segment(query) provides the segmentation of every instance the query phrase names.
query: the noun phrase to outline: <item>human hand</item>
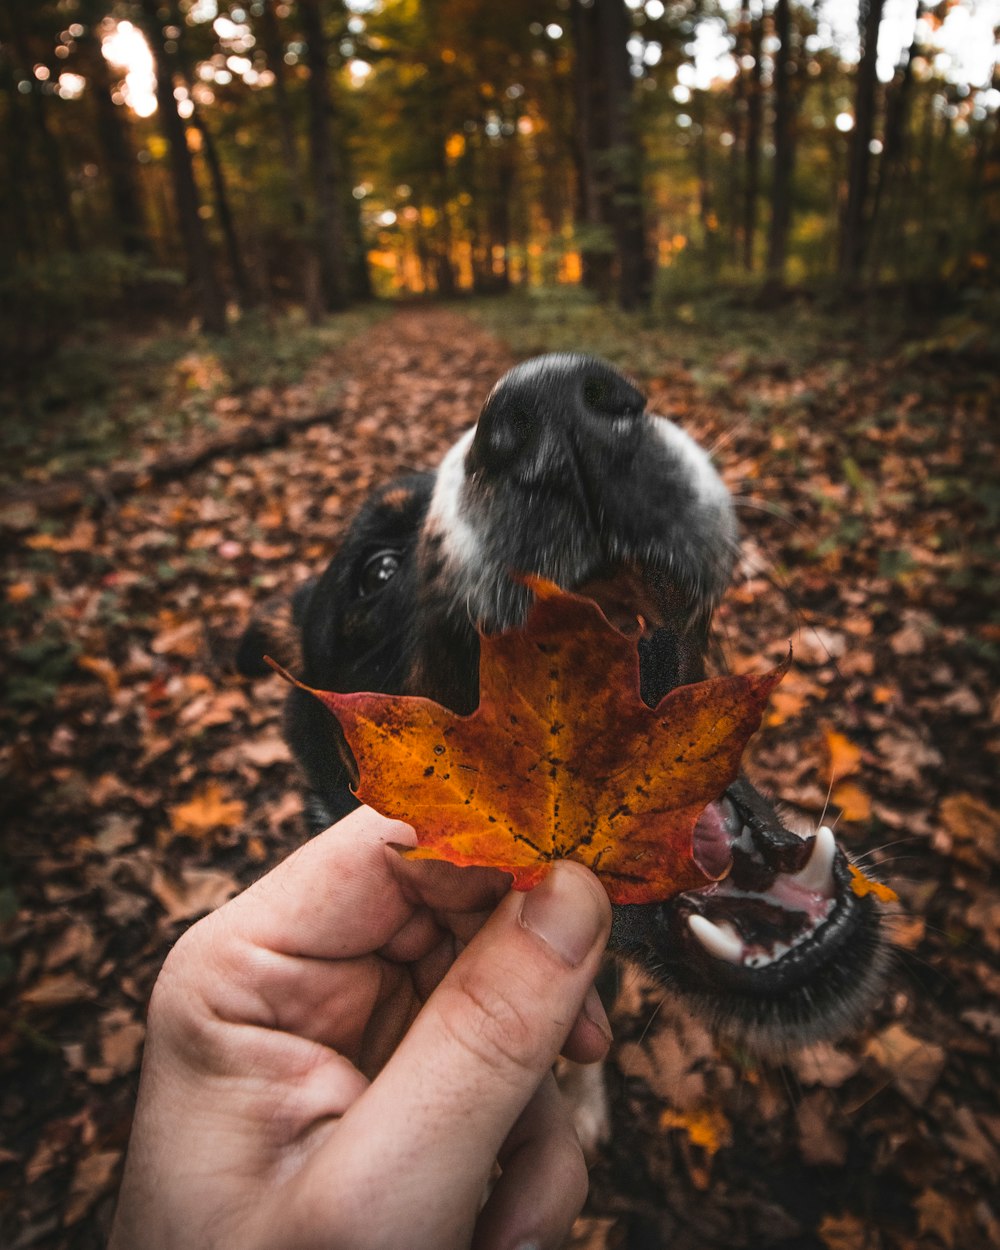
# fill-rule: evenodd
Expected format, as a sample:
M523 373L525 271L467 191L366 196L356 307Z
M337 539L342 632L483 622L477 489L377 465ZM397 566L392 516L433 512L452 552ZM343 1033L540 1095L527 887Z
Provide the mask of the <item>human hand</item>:
M414 830L362 808L308 843L244 893L188 931L171 951L154 989L137 1109L110 1250L171 1247L439 1250L475 1245L478 1250L555 1247L566 1234L586 1195L587 1177L580 1146L550 1070L559 1051L582 1063L603 1058L611 1035L593 983L608 936L611 910L603 888L584 867L563 861L530 894L510 892L503 873L404 860L388 844L416 845ZM483 1199L497 1160L502 1170L484 1207Z

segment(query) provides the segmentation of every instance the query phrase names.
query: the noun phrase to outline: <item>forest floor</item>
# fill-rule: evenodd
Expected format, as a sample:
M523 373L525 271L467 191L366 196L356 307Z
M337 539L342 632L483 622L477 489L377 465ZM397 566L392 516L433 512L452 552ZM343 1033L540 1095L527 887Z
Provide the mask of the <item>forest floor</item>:
M751 751L750 774L814 821L829 804L840 839L890 878L902 901L887 926L899 958L865 1033L770 1066L711 1037L636 973L623 971L608 1075L614 1131L593 1168L590 1204L572 1245L589 1249L975 1250L1000 1244L1000 914L996 723L1000 721L996 447L1000 389L974 324L906 331L877 312L849 323L798 303L773 313L721 304L679 304L656 322L600 313L578 300L547 298L377 310L310 332L283 321L227 344L109 341L78 353L94 381L81 399L55 365L30 395L13 396L3 439L1 631L6 664L0 756L0 921L4 943L0 1025L0 1244L9 1249L103 1246L132 1111L148 993L167 949L188 924L280 860L305 837L294 769L278 729L284 686L275 678L252 685L230 673L233 644L254 603L320 569L367 490L402 469L431 466L475 416L493 381L518 358L559 347L608 354L642 381L652 404L708 445L740 505L745 555L716 625L721 652L737 669L783 657L792 638L795 659Z

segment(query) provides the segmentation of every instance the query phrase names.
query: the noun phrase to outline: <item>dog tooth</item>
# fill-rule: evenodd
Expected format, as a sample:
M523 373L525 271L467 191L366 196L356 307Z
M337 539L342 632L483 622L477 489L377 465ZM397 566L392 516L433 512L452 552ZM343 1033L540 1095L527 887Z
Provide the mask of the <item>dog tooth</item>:
M743 957L743 942L733 927L727 923L717 924L698 914L691 914L688 918L688 924L694 936L709 953L715 957L733 964L741 964Z
M831 829L827 826L820 826L815 835L809 859L801 871L790 878L799 888L831 897L834 892L832 868L836 850L836 843Z

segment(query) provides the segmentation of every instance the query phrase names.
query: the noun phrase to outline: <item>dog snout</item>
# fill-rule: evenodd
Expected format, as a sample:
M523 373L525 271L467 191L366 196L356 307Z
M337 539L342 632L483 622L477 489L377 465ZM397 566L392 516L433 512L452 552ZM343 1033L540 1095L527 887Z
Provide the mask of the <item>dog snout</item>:
M575 443L598 447L606 453L625 449L634 442L633 428L646 409L645 397L625 377L605 361L575 352L546 355L516 366L501 378L484 404L468 455L467 468L470 473L502 473L509 470L529 471L532 465L551 463L551 448L569 436Z

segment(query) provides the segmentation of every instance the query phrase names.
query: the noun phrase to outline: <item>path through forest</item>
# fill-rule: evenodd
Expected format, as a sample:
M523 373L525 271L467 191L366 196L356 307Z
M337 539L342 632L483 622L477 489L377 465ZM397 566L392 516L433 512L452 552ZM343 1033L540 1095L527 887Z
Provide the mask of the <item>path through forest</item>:
M976 571L985 520L967 485L980 482L990 434L988 397L958 369L864 357L820 360L798 375L783 362L714 358L710 374L666 352L643 378L656 404L713 446L728 480L746 504L747 556L718 623L723 653L736 669L773 660L795 639L795 662L754 753L757 776L815 819L832 791L844 841L885 861L904 902L892 929L902 961L867 1033L770 1068L712 1042L702 1026L671 1010L644 979L625 973L609 1075L615 1134L593 1171L591 1208L574 1243L595 1250L720 1247L885 1250L999 1244L1000 1116L995 1093L1000 897L987 876L997 861L990 663L994 644ZM28 491L0 511L5 539L3 641L11 657L4 705L5 931L11 991L0 1032L0 1243L12 1249L101 1246L129 1126L148 990L167 949L187 925L282 858L304 836L293 768L279 733L280 681L242 682L228 668L233 642L254 603L318 570L369 487L404 469L429 467L475 416L491 385L516 357L477 322L452 309L401 308L316 363L297 386L224 397L213 412L212 451L193 468L116 479L117 487L47 509ZM149 469L182 450L154 439L132 450ZM251 452L244 431L285 421L293 427Z

